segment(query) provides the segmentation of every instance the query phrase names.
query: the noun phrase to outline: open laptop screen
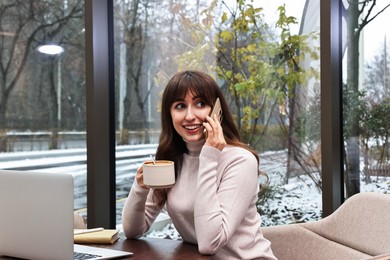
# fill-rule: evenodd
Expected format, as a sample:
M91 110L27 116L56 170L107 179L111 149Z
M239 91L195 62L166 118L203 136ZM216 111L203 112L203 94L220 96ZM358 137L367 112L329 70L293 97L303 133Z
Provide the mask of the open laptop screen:
M5 255L22 258L35 259L73 259L73 178L71 174L55 173L44 173L17 171L3 171L0 171L0 206L1 210L0 219L0 254Z

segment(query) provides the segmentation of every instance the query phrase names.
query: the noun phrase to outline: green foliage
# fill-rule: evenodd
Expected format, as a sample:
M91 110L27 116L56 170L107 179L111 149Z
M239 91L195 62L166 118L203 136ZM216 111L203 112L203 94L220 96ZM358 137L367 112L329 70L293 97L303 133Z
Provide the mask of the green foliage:
M385 98L381 103L372 105L372 107L364 112L365 118L362 119L360 123L360 131L361 137L366 144L371 139L376 141L376 145L369 146L371 151L373 160L376 160L381 163L388 161L390 152L389 149L390 127L390 98Z
M348 88L347 85L344 85L344 100L343 116L344 138L347 139L355 132L353 128L357 123L352 121L357 119L358 133L361 141L372 154L372 159L382 160L383 155L386 155L386 151L388 144L388 140L390 136L390 98L385 98L378 103L372 102L364 91L359 91L357 92ZM368 145L370 140L375 141L376 145ZM379 155L374 155L378 153L378 149L382 150Z
M261 152L270 151L278 151L283 150L287 148L287 140L286 136L281 127L277 124L271 124L267 126L265 125L257 125L256 128L256 132L260 133L264 133L260 136L261 135L256 135L253 140L254 142L259 143L258 151L261 153ZM247 138L244 134L243 138Z
M365 92L361 91L356 92L355 90L351 89L345 84L343 86L343 128L344 138L347 139L354 133L355 121L356 120L360 123L359 132L366 136L370 135L371 127L370 118L371 117L368 113L368 106L364 98L365 96Z
M274 199L275 195L277 195L280 191L280 187L279 187L272 185L268 184L261 187L260 186L260 190L258 194L258 200L256 204L257 208L257 212L258 211L260 215L265 215L268 213L263 208L265 205L266 201Z
M390 98L386 98L382 103L374 105L372 109L370 121L371 128L373 132L373 136L376 138L381 138L389 137L390 135Z
M296 117L295 126L294 130L297 135L302 143L307 142L316 143L320 143L321 135L321 102L320 98L321 98L319 93L313 96L313 101L309 102L309 106Z
M179 68L195 68L217 73L217 78L222 82L222 86L232 105L233 110L236 116L237 124L244 138L245 142L258 149L257 145L262 145L269 122L277 120L280 107L284 107L288 100L295 97L295 88L305 86L309 77L318 78L318 71L312 68L304 69L299 65L306 55L314 59L318 59L318 50L309 46L308 39L317 40L318 34L302 35L293 35L290 30L290 26L297 23L296 18L287 16L284 4L278 8L279 18L276 24L276 29L281 32L276 36L263 19L263 9L252 5L253 1L242 1L237 2L235 9L226 5L224 11L217 17L212 14L219 14L216 10L217 2L213 2L211 6L202 12L202 16L212 18L206 23L200 23L194 20L185 24L191 27L196 44L178 58ZM257 127L262 124L266 127ZM217 31L212 30L217 27Z

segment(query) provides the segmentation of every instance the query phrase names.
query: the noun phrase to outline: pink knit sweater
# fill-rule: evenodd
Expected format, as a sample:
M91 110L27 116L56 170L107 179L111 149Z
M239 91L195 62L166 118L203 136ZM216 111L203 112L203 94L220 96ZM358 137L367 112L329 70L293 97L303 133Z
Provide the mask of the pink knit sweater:
M272 252L269 241L263 237L260 227L261 219L257 211L256 206L258 187L258 170L256 158L248 151L238 147L226 146L222 151L202 143L188 143L189 154L184 154L183 165L174 185L168 193L166 207L174 225L184 241L197 244L200 253L214 255L214 259L276 259ZM139 237L148 230L159 213L161 208L153 202L153 191L140 188L135 180L122 212L123 229L127 238Z

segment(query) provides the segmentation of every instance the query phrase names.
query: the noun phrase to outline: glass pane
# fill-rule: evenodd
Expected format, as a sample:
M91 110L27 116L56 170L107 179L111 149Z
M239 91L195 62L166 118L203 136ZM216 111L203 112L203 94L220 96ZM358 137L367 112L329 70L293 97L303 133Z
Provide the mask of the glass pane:
M378 192L388 192L388 179L390 170L389 155L390 104L388 51L387 34L383 29L383 25L389 22L389 7L390 1L382 1L374 6L372 2L364 3L355 1L342 1L347 10L347 19L344 18L345 25L343 29L343 35L345 52L343 59L343 101L345 157L345 185L347 198L357 193L373 191Z
M258 209L262 216L264 226L315 220L321 217L321 187L319 47L319 0L286 2L280 1L261 1L252 6L252 1L241 1L240 5L233 1L184 1L149 1L147 6L135 1L116 1L115 6L115 42L117 115L117 224L121 223L121 213L124 202L134 180L136 170L144 160L150 159L149 154L154 155L158 143L160 124L160 107L161 95L167 82L173 74L181 70L196 69L207 72L216 79L227 99L232 110L243 141L256 150L260 157L260 170L269 177L269 183L263 175L258 176L261 187ZM153 228L159 232L149 232L148 236L167 236L175 239L179 237L166 214L160 214Z
M10 0L0 2L1 13L0 18L0 57L1 63L0 80L0 169L24 170L55 173L60 172L68 172L74 175L75 181L75 210L80 210L83 216L86 212L86 145L85 86L84 33L84 2L75 0L27 1ZM51 52L54 47L58 52ZM51 45L51 49L44 45Z

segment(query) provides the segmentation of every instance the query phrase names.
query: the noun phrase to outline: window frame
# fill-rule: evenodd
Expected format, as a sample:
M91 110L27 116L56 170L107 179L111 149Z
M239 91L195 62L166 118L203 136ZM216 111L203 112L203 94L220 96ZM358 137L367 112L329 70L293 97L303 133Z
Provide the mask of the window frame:
M321 37L320 41L321 45L320 56L321 96L321 143L326 145L321 145L322 167L322 189L323 217L326 217L336 210L344 201L344 178L343 165L342 104L342 50L341 46L342 40L342 28L341 9L342 1L336 0L320 0L320 29Z
M111 228L115 228L116 224L116 205L115 134L115 92L114 69L113 22L113 2L108 0L86 0L85 4L86 58L86 83L87 93L86 97L87 109L87 220L88 228L98 227Z

